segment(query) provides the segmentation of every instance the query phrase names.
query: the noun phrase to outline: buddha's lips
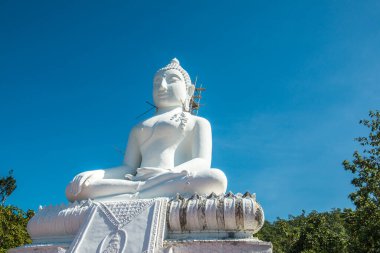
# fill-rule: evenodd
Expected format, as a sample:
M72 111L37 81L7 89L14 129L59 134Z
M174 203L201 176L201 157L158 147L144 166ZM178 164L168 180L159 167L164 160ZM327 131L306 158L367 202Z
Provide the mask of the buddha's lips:
M157 97L161 98L166 97L170 94L167 93L159 93L158 92Z

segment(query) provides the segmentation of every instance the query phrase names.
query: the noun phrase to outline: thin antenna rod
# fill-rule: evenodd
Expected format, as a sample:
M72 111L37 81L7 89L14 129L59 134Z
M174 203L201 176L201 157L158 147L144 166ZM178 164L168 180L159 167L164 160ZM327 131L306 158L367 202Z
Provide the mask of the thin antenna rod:
M151 107L152 105L152 107L143 113L137 116L135 119L137 119L141 117L149 112L154 109L156 109L157 111L158 107L148 101L145 101L145 103L149 104Z
M114 145L114 148L117 152L123 156L124 156L124 151L120 148L118 146Z
M158 109L158 107L148 101L145 101L145 103L146 103L157 109Z
M198 115L199 107L200 107L200 103L202 96L201 98L201 93L203 84L201 82L199 89L199 95L197 103L198 103L198 109L196 111L196 117Z

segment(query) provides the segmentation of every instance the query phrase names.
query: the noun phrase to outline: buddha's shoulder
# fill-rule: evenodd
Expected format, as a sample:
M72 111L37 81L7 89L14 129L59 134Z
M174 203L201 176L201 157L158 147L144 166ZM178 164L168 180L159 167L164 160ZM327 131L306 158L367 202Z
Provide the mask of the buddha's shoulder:
M200 127L209 128L211 127L210 122L205 118L193 115L192 114L193 120L195 124L196 125Z
M137 133L141 131L144 127L144 126L143 122L144 124L143 120L142 122L140 122L134 126L132 127L131 132L132 133Z
M151 117L148 117L150 118L145 119L134 126L134 129L141 129L145 127L154 125L159 119L159 117L155 116Z

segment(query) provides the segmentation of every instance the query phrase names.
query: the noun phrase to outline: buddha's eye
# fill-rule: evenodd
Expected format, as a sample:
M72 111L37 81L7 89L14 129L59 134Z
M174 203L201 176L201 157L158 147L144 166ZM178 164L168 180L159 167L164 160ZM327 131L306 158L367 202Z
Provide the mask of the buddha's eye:
M169 82L174 82L182 80L177 76L170 76L168 79Z
M156 80L155 78L153 82L154 84L155 85L157 86L158 84L159 86L162 81L162 78L156 78Z

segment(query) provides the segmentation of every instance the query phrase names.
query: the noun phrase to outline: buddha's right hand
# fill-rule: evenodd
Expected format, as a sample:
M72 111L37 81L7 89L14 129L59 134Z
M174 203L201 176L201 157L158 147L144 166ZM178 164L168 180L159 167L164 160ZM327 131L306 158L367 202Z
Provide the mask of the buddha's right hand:
M71 182L70 183L70 190L73 195L76 196L82 191L83 186L87 186L91 184L91 182L95 181L96 180L101 179L104 177L105 171L103 170L96 170L92 171L89 171L83 172L75 176Z

